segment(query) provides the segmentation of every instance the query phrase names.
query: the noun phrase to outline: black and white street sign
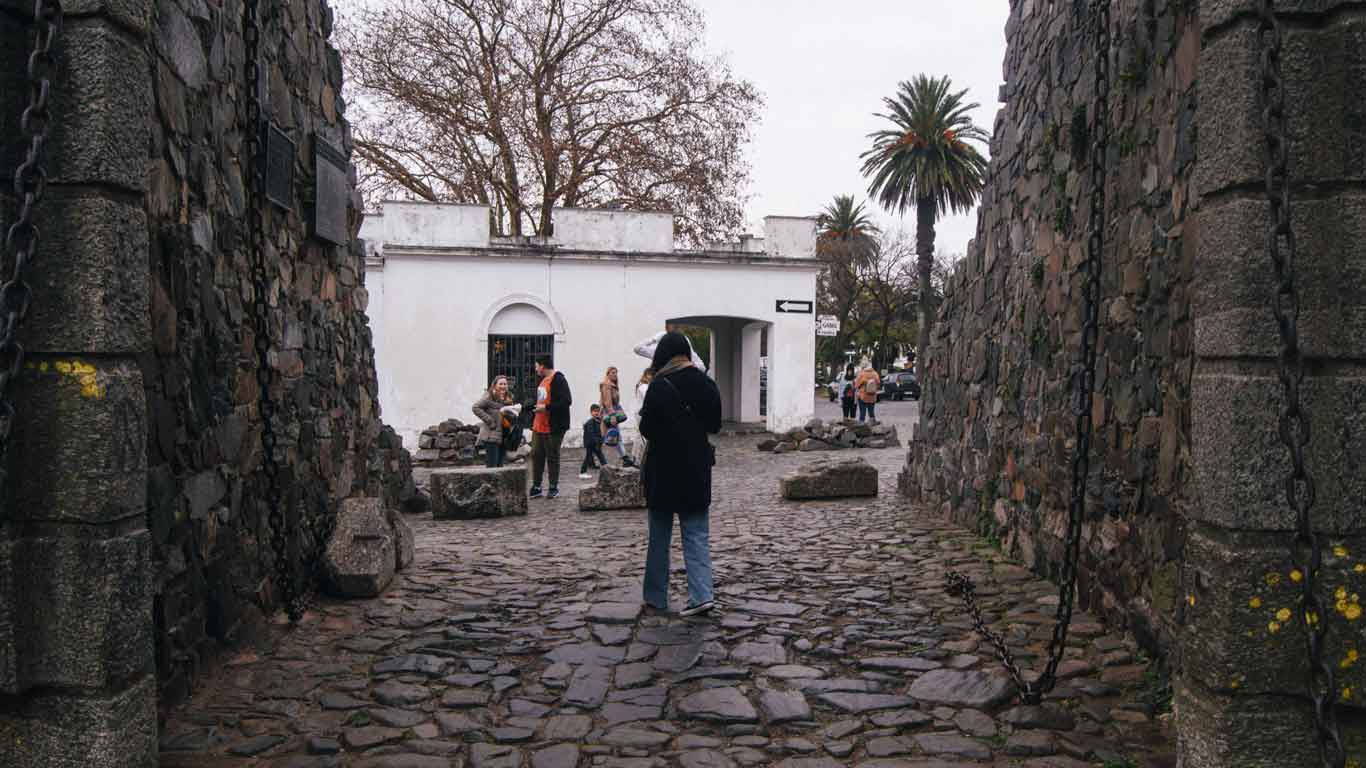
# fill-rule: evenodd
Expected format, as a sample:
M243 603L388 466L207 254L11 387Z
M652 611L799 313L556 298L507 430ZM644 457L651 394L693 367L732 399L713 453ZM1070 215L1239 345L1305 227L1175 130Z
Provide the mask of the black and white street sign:
M786 300L780 299L776 301L776 311L780 313L791 313L812 314L814 302L809 300Z
M832 337L838 336L840 329L840 322L838 317L833 315L819 315L817 318L817 336Z

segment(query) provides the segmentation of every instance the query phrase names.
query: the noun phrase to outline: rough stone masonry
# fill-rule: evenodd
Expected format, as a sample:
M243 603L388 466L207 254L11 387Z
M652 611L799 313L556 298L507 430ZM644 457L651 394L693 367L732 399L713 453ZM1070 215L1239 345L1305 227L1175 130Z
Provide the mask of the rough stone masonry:
M1081 604L1134 631L1150 650L1167 655L1181 676L1177 704L1183 766L1302 766L1317 760L1304 692L1306 663L1302 630L1293 621L1298 583L1288 553L1293 522L1280 485L1290 466L1276 429L1283 400L1274 362L1280 346L1271 312L1273 284L1264 245L1267 218L1255 10L1252 0L1113 2L1106 224L1093 448L1079 582ZM1062 554L1074 440L1071 366L1079 350L1088 199L1085 178L1094 60L1087 3L1012 1L1002 109L995 122L990 176L968 257L950 280L930 349L922 416L900 484L903 492L1001 541L1008 551L1041 574L1055 573ZM1366 106L1366 20L1346 2L1285 3L1285 50L1302 310L1298 329L1310 360L1304 398L1314 421L1309 463L1319 488L1314 517L1325 538L1324 599L1329 631L1328 662L1336 672L1350 754L1366 754L1366 641L1359 596L1366 591L1366 380Z
M53 132L48 151L51 187L40 211L42 249L30 272L35 301L21 336L31 363L18 390L17 457L0 528L0 765L154 766L157 710L182 698L224 650L279 606L262 482L251 260L246 247L242 6L240 0L77 0L64 3L65 25L55 51ZM340 56L328 43L334 16L319 0L261 4L260 93L264 113L294 144L280 165L293 174L281 200L264 208L272 399L276 406L277 458L300 505L291 508L286 525L300 535L287 553L301 575L303 557L315 544L301 521L312 513L334 514L342 498L379 497L392 510L413 494L409 460L396 436L379 420L373 353L367 321L353 171L341 195L346 210L342 246L316 236L312 227L318 142L350 155ZM0 0L0 186L6 191L21 148L17 126L33 4ZM0 191L0 209L7 220L15 202Z

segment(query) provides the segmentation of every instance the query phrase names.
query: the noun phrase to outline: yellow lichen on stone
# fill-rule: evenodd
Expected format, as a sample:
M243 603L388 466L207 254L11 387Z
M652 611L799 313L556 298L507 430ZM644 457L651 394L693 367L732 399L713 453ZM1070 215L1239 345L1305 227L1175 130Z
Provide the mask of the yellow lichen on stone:
M1187 598L1188 604L1193 607L1196 603L1196 598L1193 594L1189 594Z
M1275 613L1276 619L1280 622L1285 622L1289 620L1291 616L1291 611L1287 608L1281 608Z
M1281 628L1281 624L1276 621L1271 621L1268 625L1268 631L1273 634L1278 632Z
M1254 609L1260 608L1262 604L1260 597L1254 597L1249 600L1249 606Z
M1265 582L1270 586L1275 586L1279 584L1281 578L1279 573L1268 573L1265 577Z
M1339 557L1346 557L1348 554L1348 550L1344 546L1340 545L1334 545L1332 549L1334 556Z
M104 395L104 388L99 381L98 371L93 365L76 360L70 361L59 360L51 363L51 369L64 376L74 378L81 388L81 396L92 399L101 399ZM30 362L25 364L26 368L43 373L49 372L49 364L46 360L36 363Z
M1298 569L1292 569L1289 574L1290 579L1294 582L1299 583L1303 578L1302 572Z
M1344 657L1340 662L1340 669L1346 669L1355 664L1359 657L1358 651L1355 649L1349 649Z

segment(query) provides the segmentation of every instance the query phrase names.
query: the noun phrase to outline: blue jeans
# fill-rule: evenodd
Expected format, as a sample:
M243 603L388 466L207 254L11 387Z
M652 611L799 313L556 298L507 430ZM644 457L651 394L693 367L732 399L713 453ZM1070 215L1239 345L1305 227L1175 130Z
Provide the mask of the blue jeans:
M859 414L857 419L861 422L865 421L865 417L868 419L875 419L875 409L876 403L868 403L861 400L858 403Z
M687 514L680 514L679 518L690 605L696 605L713 600L713 581L709 542L709 515L707 509ZM644 583L644 599L647 604L662 610L668 608L668 588L673 520L674 513L652 509L648 512L649 536Z

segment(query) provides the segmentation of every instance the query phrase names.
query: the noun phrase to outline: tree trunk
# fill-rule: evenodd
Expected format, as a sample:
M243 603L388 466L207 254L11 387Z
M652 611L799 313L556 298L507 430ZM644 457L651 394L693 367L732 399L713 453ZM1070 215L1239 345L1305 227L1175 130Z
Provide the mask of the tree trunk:
M933 199L929 197L920 197L917 201L917 215L916 248L919 285L920 325L918 332L918 349L915 364L915 375L923 390L925 384L925 372L932 319L934 313L932 292L930 288L934 249L936 208Z

